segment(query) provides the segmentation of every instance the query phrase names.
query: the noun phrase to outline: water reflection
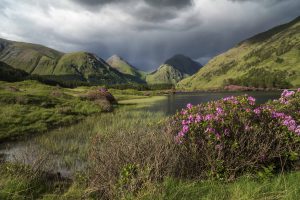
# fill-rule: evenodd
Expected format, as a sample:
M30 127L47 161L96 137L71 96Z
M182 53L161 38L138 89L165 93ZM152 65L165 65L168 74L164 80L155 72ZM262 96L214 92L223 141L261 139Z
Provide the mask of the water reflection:
M161 111L167 114L168 115L175 114L177 110L180 110L186 106L186 104L191 103L194 105L196 105L200 103L204 103L209 101L216 100L229 96L237 96L247 94L256 98L257 102L257 104L261 104L266 102L270 100L276 99L280 97L280 91L270 92L257 91L255 92L224 92L206 93L208 92L200 93L181 93L168 96L166 99L157 101L151 105L148 109L149 110L154 112L157 111Z

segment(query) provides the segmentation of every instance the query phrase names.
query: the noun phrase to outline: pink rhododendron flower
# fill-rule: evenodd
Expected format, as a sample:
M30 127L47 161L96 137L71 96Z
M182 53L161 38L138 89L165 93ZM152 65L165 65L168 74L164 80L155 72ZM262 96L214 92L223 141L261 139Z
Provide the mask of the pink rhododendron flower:
M248 100L250 105L255 105L255 103L256 99L254 97L250 96L249 95Z
M182 115L186 115L187 114L187 110L183 109L182 109L181 113Z
M209 127L204 131L207 133L215 133L215 129L211 127Z
M198 114L197 114L195 119L195 123L196 121L197 123L201 121L202 120L202 116Z
M295 128L295 132L299 137L300 135L300 124L299 126L297 126L296 130Z
M221 107L217 107L216 110L217 114L216 112L217 115L222 115L223 113L223 109Z
M261 113L261 109L260 108L256 108L255 110L254 108L254 113L258 115Z
M187 120L182 120L182 125L185 125L189 124Z
M192 109L193 105L190 103L188 103L187 106L188 109Z
M295 94L295 92L293 91L284 90L282 94L280 95L283 97L289 97Z
M187 133L189 129L189 126L188 125L184 125L182 129L183 134L184 133Z
M193 115L189 115L189 116L188 118L191 123L192 121L193 123L194 119Z
M206 115L204 118L206 121L209 121L213 119L215 117L211 114Z
M281 95L281 99L280 97L279 101L284 104L288 104L289 102L290 97L291 97L296 93L293 91L284 90Z

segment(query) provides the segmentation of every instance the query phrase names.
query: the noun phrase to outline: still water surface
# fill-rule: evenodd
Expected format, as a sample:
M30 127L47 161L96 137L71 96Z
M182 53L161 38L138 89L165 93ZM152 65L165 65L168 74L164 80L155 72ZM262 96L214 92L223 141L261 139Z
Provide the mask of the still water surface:
M161 111L168 115L174 114L177 112L176 111L180 110L185 107L186 107L186 104L190 103L194 105L196 105L200 103L204 103L209 101L216 100L226 97L231 96L237 96L247 94L256 98L256 100L257 104L261 104L266 102L269 100L278 99L280 96L281 91L264 92L266 91L250 91L248 92L220 92L210 93L206 92L200 93L180 93L173 95L171 95L162 100L157 101L153 103L149 106L149 110L152 111Z

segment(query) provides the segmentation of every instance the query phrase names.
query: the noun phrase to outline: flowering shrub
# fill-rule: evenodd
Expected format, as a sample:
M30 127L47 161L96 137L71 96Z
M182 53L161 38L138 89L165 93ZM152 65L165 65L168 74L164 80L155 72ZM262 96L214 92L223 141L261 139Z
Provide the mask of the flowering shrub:
M299 120L300 116L300 90L296 92L285 90L279 100L260 106L256 106L255 98L246 95L237 97L231 96L220 100L194 106L190 104L184 109L173 117L169 125L169 129L180 149L181 154L181 158L178 164L180 168L177 175L194 177L201 176L231 179L245 172L254 172L270 165L275 165L278 170L292 165L294 160L298 159L300 135L300 124ZM293 111L297 111L296 115Z
M297 124L300 125L300 88L296 91L297 92L284 90L279 100L275 100L267 105L277 109L278 112L287 113L294 119L292 121L292 119L285 121L285 124L290 125L290 129L295 129L295 132L299 135L299 126L295 127L296 123ZM287 123L287 121L290 121L290 123Z

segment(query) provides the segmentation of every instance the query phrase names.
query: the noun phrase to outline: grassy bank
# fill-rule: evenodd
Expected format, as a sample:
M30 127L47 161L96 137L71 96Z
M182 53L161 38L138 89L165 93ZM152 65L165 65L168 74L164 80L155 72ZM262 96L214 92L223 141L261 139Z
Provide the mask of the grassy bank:
M267 179L256 179L248 177L243 177L234 182L229 183L218 181L187 181L168 178L160 184L154 185L150 185L144 190L133 196L128 193L125 199L141 199L146 200L157 199L161 200L204 199L209 199L232 200L241 199L245 200L270 199L280 199L284 200L299 199L300 195L299 181L300 177L300 172L293 172L291 173L278 175ZM0 199L12 199L16 200L31 199L42 199L46 200L67 199L99 199L93 192L93 188L88 187L87 178L84 174L78 174L73 181L62 179L53 175L47 175L41 172L33 172L32 170L9 164L1 164L0 169L1 174L0 181Z
M0 104L1 108L0 117L0 141L6 139L10 139L35 133L41 133L60 126L65 126L80 120L89 115L101 112L102 110L101 106L91 102L81 99L74 94L68 94L67 90L62 88L44 85L34 81L22 81L24 82L13 83L1 82L0 93Z
M88 94L90 91L95 90L100 87L88 87L84 86L72 89L45 85L35 81L26 81L11 83L1 81L0 90L0 141L7 139L12 139L27 135L46 132L55 128L67 126L83 119L93 114L100 113L105 110L105 102L92 102L82 98L83 96ZM129 89L123 90L111 89L111 92L118 101L133 99L148 99L158 94L157 92L152 91L146 92Z
M162 184L158 186L151 191L142 192L138 198L143 199L170 199L174 200L191 199L209 199L232 200L241 199L245 200L270 199L282 199L286 200L291 199L299 199L300 195L300 189L298 183L300 176L299 171L287 174L283 174L264 180L259 180L252 178L243 177L234 182L227 183L218 181L205 181L201 182L191 181L186 181L170 179L165 180Z

